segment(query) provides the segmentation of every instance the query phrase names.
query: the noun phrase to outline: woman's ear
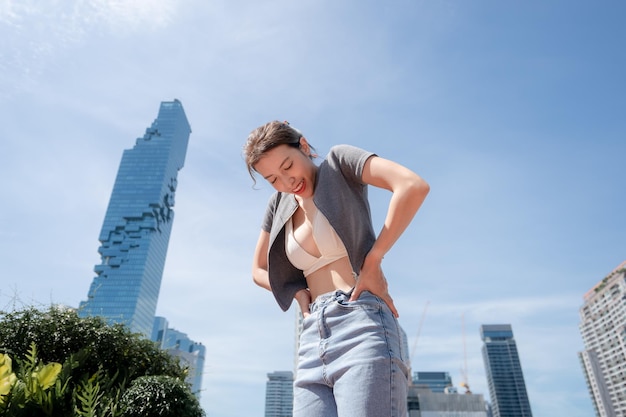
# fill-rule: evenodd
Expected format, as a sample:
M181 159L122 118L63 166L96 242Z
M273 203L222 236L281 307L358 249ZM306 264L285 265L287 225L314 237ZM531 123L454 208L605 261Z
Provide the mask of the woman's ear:
M308 156L311 157L311 148L307 141L304 137L301 137L299 141L300 145L300 148L303 153Z

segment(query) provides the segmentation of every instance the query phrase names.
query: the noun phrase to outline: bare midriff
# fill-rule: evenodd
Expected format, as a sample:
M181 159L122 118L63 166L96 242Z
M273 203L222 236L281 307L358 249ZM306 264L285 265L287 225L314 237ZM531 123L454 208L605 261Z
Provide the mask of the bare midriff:
M314 300L320 295L338 290L346 292L350 291L355 286L356 281L352 271L352 267L347 256L333 262L319 269L306 277L307 284L311 294L311 299Z

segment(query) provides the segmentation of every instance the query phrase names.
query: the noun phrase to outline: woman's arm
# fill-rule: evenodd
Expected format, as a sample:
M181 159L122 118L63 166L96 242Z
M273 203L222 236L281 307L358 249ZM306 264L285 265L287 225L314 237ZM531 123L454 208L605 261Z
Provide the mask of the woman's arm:
M270 234L262 229L255 250L253 258L252 273L253 279L256 284L268 290L271 290L269 279L267 257ZM304 289L297 292L294 297L299 305L302 312L305 317L309 315L309 306L311 302L311 296L308 289Z
M380 297L385 301L397 318L398 313L388 292L386 281L381 269L381 263L384 256L390 249L408 226L424 200L430 189L429 185L419 176L407 168L390 160L375 156L368 159L363 170L362 179L364 183L391 191L392 193L384 225L373 246L365 258L357 284L350 300L356 300L363 291L367 290Z
M258 240L253 257L252 268L252 273L253 281L258 285L266 289L271 291L269 280L267 258L270 234L262 229Z

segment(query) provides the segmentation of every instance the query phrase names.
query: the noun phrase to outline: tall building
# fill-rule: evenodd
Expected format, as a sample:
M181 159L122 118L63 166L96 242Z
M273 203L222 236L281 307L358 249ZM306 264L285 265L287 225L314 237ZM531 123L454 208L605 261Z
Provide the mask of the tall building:
M478 394L465 394L453 393L433 392L428 388L422 388L413 385L409 387L408 396L408 417L487 417L488 413L486 404L482 395Z
M155 341L159 344L160 348L167 351L172 355L179 358L183 366L188 367L189 371L186 382L190 384L192 392L199 398L201 394L202 380L206 351L206 347L202 344L192 340L184 333L169 327L168 321L163 317L156 316L154 320L154 325L151 340Z
M292 417L293 401L293 382L294 380L292 371L279 371L267 374L268 379L266 386L265 417Z
M584 350L579 355L597 417L613 417L626 415L626 347L625 343L626 337L626 261L624 261L583 296L584 302L580 310L580 330L584 343Z
M421 371L413 373L412 382L409 387L407 401L409 417L487 417L487 406L482 395L469 393L459 394L457 389L453 385L451 375L447 372L427 372Z
M119 168L99 238L101 245L98 250L102 262L94 267L96 275L89 289L87 300L80 303L79 312L82 316L102 316L112 323L125 323L134 332L142 333L148 338L151 334L174 214L173 210L178 171L183 167L191 129L180 101L162 102L158 116L142 137L137 139L133 148L124 151Z
M453 387L452 378L448 372L426 372L423 371L419 372L414 372L412 379L412 384L420 388L429 388L432 392L439 393L444 393L448 387Z
M493 410L493 417L532 417L531 410L517 348L512 329L509 324L499 324L495 325L482 325L480 329L481 337L484 343L482 350L484 363L486 371L491 402Z

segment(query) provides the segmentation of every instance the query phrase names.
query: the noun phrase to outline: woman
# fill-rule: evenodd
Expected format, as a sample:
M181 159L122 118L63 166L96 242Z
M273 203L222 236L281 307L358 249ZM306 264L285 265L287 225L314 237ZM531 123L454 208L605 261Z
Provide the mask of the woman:
M429 185L409 169L371 153L348 145L334 146L319 167L314 162L314 149L300 132L285 122L273 121L252 131L244 147L244 155L250 176L257 173L272 184L276 191L269 202L253 258L252 274L255 284L272 291L282 310L286 311L295 297L304 317L294 387L294 417L405 417L408 371L399 327L397 321L398 314L381 268L383 258L409 224L429 191ZM374 233L367 196L367 184L392 191L384 226L378 235Z

